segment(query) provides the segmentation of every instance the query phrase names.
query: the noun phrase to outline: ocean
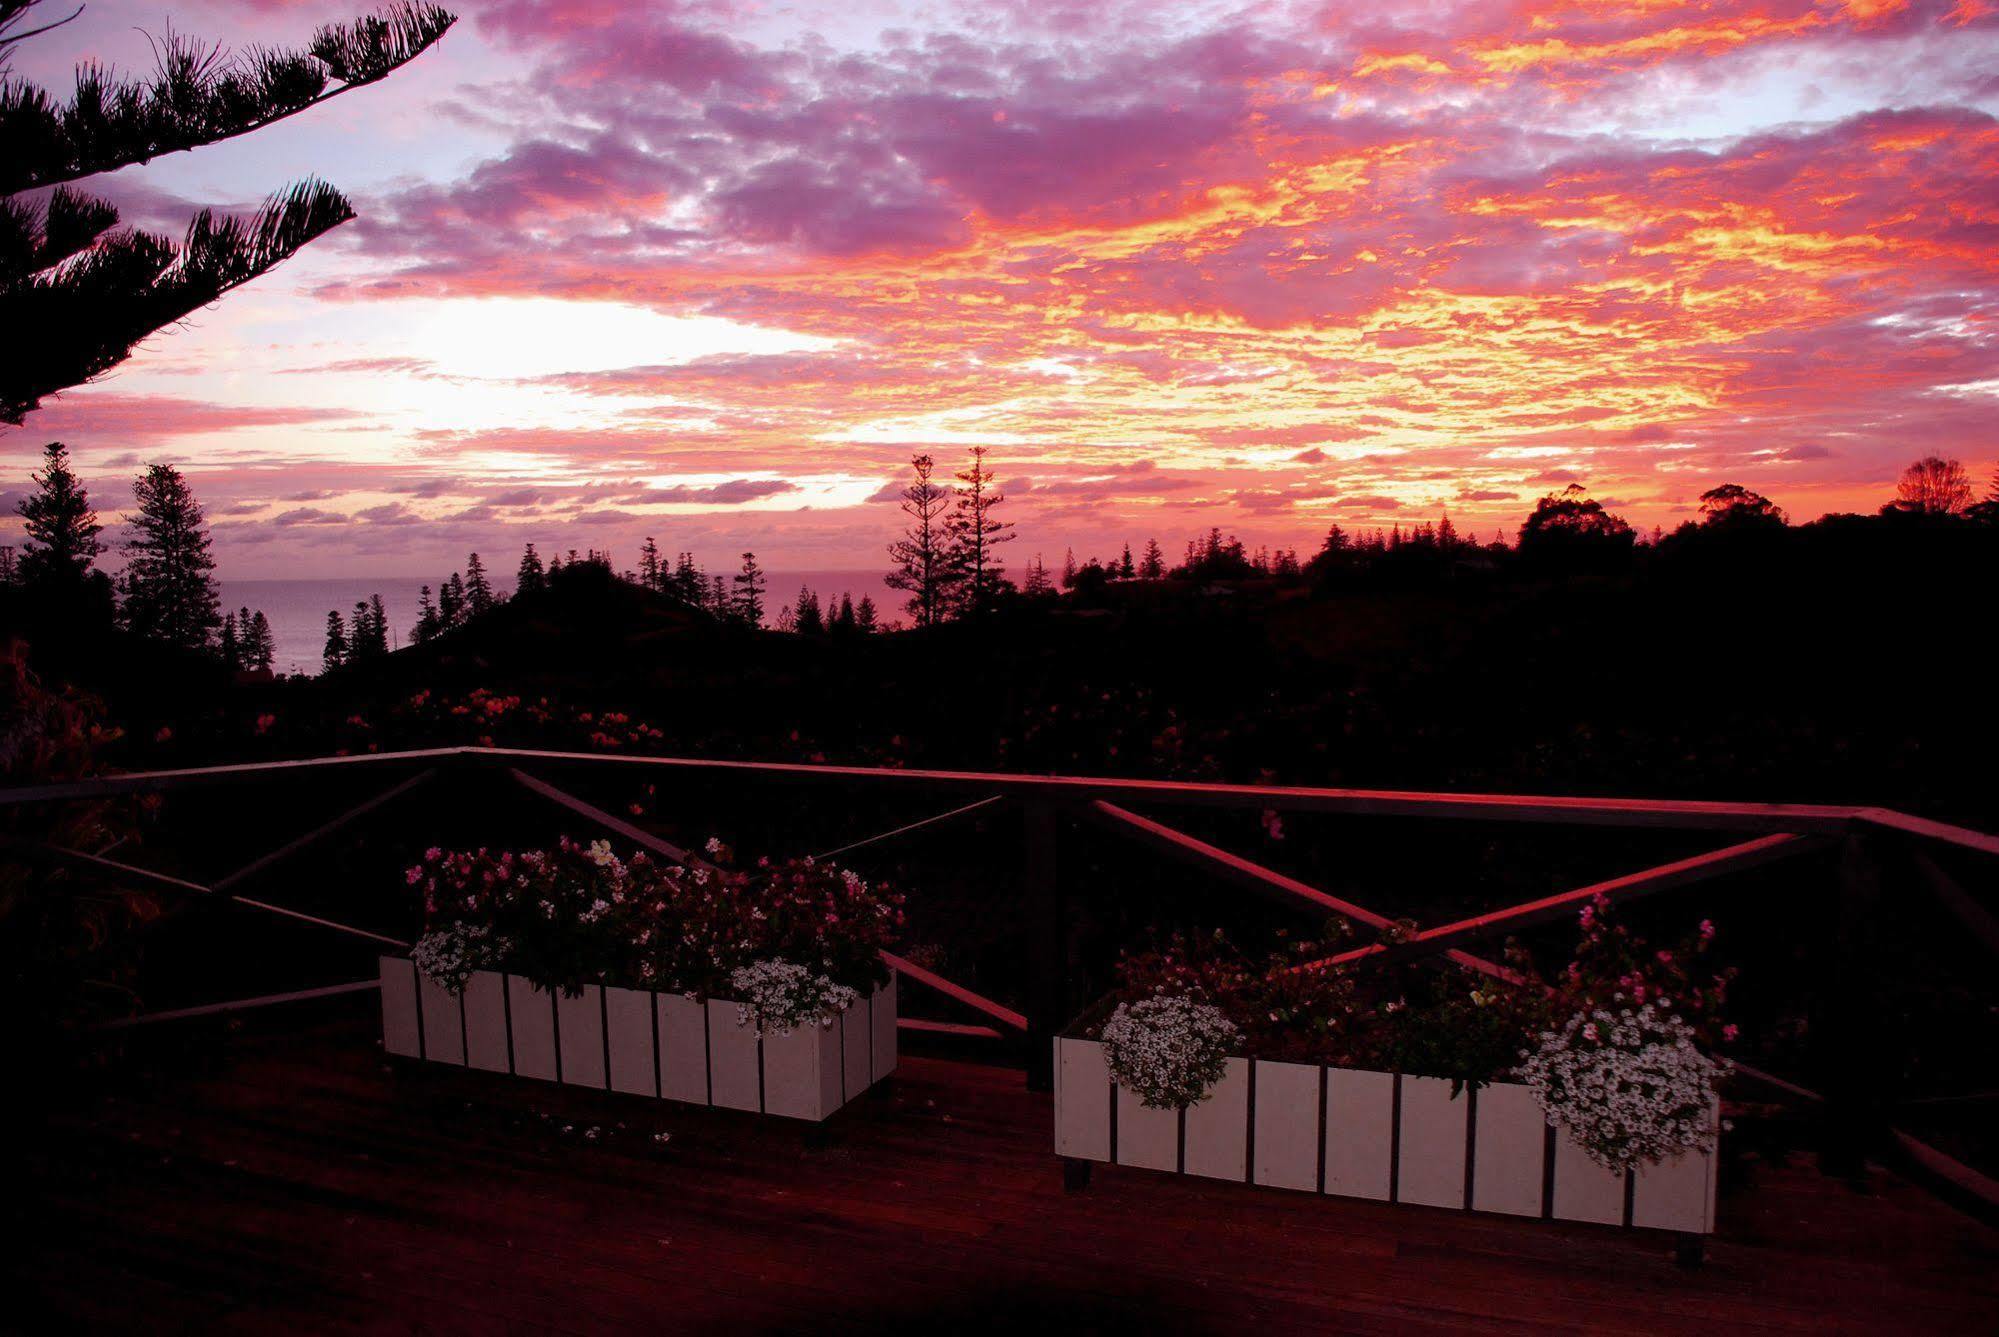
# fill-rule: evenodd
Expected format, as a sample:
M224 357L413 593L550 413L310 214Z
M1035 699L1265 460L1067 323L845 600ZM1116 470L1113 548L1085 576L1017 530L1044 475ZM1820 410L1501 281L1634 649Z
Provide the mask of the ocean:
M285 580L221 580L218 588L223 608L262 610L271 626L275 648L274 668L277 672L316 674L322 666L327 611L337 609L348 622L355 604L380 593L389 619L392 648L407 644L409 633L417 618L419 588L428 583L435 593L439 577L427 576ZM767 620L774 620L779 610L794 603L802 585L816 590L823 604L836 603L842 594L873 597L885 622L901 618L904 597L886 586L881 570L832 569L824 570L774 570L767 573Z

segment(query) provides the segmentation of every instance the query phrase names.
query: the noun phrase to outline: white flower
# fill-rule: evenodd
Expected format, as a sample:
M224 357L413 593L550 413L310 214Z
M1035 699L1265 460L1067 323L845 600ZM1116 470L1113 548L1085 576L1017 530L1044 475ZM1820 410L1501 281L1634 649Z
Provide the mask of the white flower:
M1227 1060L1239 1031L1217 1008L1181 995L1160 995L1132 1004L1120 1004L1100 1033L1111 1074L1119 1085L1134 1092L1148 1108L1176 1108L1201 1103L1225 1073Z
M1558 1031L1545 1032L1538 1050L1525 1058L1518 1071L1551 1123L1562 1124L1593 1159L1614 1173L1659 1162L1689 1151L1710 1149L1715 1142L1712 1115L1716 1081L1725 1068L1695 1048L1692 1029L1679 1017L1662 1015L1649 1003L1635 1012L1576 1014Z
M816 1023L830 1028L837 1016L858 1001L858 992L794 963L772 957L732 971L731 984L739 996L738 1025L755 1028L760 1036L783 1036L802 1025Z
M498 968L512 951L512 942L494 935L488 926L455 923L423 935L412 947L411 958L424 976L455 994L462 993L471 975L478 970Z

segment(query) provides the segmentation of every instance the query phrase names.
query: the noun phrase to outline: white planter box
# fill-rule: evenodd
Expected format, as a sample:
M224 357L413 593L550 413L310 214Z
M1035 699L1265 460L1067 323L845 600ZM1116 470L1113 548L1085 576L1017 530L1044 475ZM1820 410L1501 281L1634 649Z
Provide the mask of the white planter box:
M763 1040L738 1022L736 1002L592 985L573 998L543 989L520 976L477 971L459 996L423 979L408 957L382 956L379 962L385 1050L392 1055L690 1103L741 1109L811 1122L823 1121L896 1069L896 979L842 1014L834 1024Z
M1563 1133L1547 1124L1527 1087L1502 1081L1453 1097L1448 1080L1248 1058L1230 1058L1225 1076L1206 1100L1182 1112L1149 1110L1110 1079L1101 1042L1066 1035L1055 1040L1055 1150L1068 1160L1104 1162L1336 1195L1538 1218L1599 1222L1702 1235L1714 1232L1715 1155L1701 1152L1624 1176L1606 1173Z

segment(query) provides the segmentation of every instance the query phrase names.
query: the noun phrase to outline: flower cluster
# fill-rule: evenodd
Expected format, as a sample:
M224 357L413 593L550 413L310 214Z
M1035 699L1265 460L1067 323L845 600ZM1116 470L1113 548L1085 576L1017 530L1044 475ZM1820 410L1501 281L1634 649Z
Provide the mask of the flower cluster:
M1551 1123L1560 1123L1594 1160L1615 1173L1713 1146L1715 1084L1724 1067L1697 1048L1693 1026L1647 1002L1641 1006L1576 1012L1559 1030L1546 1031L1537 1050L1523 1051L1519 1073Z
M774 958L761 960L732 971L730 981L734 993L739 999L738 1024L755 1029L760 1036L784 1036L801 1027L816 1025L830 1027L839 1015L859 1000L857 991L792 962Z
M425 933L412 947L411 958L424 976L455 994L462 992L474 972L500 968L512 952L511 942L497 935L488 925L453 922Z
M624 859L605 840L584 844L565 838L549 849L517 852L428 850L406 879L424 898L427 939L436 938L433 979L463 981L456 962L477 956L476 968L499 967L572 994L591 982L722 997L734 970L774 958L796 964L849 989L872 990L888 977L879 952L892 943L903 922L902 898L835 866L806 860L760 864L749 873L714 864L683 867L640 853ZM711 841L711 856L727 854Z
M1225 1073L1226 1062L1241 1034L1218 1008L1185 995L1163 994L1118 1006L1100 1032L1110 1072L1120 1086L1135 1093L1147 1108L1168 1109L1190 1106L1204 1100Z

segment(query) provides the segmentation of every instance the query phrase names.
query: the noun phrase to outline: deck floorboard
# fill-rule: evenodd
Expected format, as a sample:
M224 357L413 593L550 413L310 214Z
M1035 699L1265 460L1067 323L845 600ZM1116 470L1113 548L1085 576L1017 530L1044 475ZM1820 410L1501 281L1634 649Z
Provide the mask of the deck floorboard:
M1016 1329L1038 1321L1064 1331L1965 1333L1999 1330L1999 1236L1893 1176L1874 1171L1865 1194L1803 1165L1760 1165L1750 1185L1727 1195L1706 1268L1677 1269L1665 1237L1342 1200L1101 1167L1089 1192L1064 1194L1050 1146L1050 1105L1015 1070L908 1056L889 1091L842 1114L831 1146L807 1148L795 1125L384 1060L363 1018L343 1013L295 1028L220 1037L218 1061L169 1065L48 1120L12 1199L5 1330L64 1331L545 1333L863 1331L898 1322L938 1330Z

